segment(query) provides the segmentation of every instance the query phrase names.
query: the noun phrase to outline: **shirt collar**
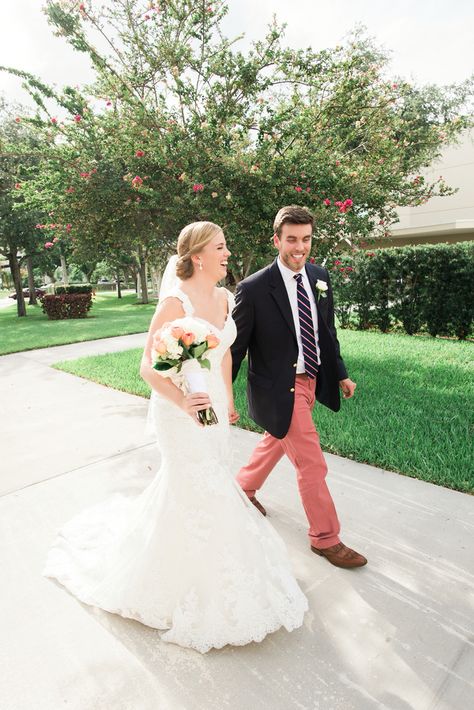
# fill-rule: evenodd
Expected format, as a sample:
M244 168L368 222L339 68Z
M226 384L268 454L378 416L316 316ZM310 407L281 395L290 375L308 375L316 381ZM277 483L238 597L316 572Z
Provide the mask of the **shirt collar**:
M295 282L294 278L299 272L304 277L305 271L305 266L299 271L295 272L289 269L281 260L279 255L277 258L277 263L281 273L284 281L290 281Z

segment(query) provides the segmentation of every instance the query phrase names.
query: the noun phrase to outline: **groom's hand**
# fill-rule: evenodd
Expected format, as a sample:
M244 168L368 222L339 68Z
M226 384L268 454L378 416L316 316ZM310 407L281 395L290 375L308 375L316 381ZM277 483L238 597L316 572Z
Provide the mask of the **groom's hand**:
M234 424L239 420L240 416L233 406L229 406L228 413L229 420L229 424Z
M352 397L354 394L356 386L355 382L348 378L347 378L340 381L339 384L343 394L343 398L347 399Z

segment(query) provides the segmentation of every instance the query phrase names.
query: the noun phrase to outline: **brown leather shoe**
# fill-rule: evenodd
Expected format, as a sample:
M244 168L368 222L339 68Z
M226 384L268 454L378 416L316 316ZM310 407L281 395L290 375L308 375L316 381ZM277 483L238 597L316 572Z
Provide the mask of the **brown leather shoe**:
M265 509L259 502L256 498L255 496L254 496L249 499L253 504L259 511L263 516L267 516L265 515L267 514Z
M352 568L361 567L367 564L367 559L363 556L340 542L340 543L325 549L319 549L311 546L311 550L318 555L326 558L332 565L342 568Z

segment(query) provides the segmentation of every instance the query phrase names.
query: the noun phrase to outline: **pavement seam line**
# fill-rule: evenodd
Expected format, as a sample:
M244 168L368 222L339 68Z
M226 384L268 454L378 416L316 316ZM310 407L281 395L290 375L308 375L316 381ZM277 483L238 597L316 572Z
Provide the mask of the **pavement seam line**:
M0 498L20 492L34 486L40 485L55 479L58 477L67 475L96 464L110 460L128 453L130 453L144 448L156 446L153 441L148 443L144 444L121 451L101 458L91 462L66 471L61 472L47 478L26 485L20 488L11 490L4 493L0 494Z

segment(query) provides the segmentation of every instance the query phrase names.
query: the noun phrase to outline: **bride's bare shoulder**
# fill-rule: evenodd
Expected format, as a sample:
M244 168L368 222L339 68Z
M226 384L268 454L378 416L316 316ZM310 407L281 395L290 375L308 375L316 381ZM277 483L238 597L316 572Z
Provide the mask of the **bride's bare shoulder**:
M159 303L155 312L155 317L161 321L171 321L175 319L183 317L185 314L182 301L176 296L168 296Z

